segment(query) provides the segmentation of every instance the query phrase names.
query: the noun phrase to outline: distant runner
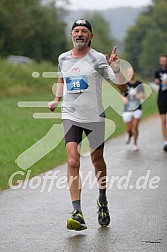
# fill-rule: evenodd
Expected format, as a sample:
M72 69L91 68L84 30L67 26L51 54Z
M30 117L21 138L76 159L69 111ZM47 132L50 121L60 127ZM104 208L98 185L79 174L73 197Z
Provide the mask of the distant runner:
M155 82L159 87L158 97L157 102L158 107L161 121L161 129L164 142L164 144L163 148L166 153L167 151L167 117L166 119L167 113L167 55L161 55L159 61L161 68L155 72Z
M122 94L121 98L123 101L124 105L123 120L126 125L128 136L127 134L126 144L129 144L132 136L133 136L134 145L133 148L134 152L139 150L138 144L139 128L138 130L140 120L143 112L142 110L141 99L145 99L144 89L142 84L141 81L137 80L136 81L135 70L131 68L129 68L129 75L133 77L131 79L127 84L127 89L120 94ZM131 73L133 70L133 74Z

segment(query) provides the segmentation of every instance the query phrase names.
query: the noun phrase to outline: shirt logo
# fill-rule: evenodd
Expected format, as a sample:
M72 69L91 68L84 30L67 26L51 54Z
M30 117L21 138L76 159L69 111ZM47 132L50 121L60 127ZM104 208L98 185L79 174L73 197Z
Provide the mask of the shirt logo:
M71 70L74 72L80 72L80 68L79 67L75 67Z

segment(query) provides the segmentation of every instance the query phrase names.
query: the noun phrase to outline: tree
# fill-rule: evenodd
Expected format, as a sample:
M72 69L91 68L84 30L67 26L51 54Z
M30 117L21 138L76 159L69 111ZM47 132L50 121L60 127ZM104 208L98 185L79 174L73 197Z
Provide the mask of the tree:
M53 62L57 62L57 56L64 50L66 50L67 39L65 33L65 23L61 20L59 10L55 5L55 1L50 2L46 5L42 5L40 0L7 0L1 0L0 5L0 53L2 56L6 56L10 54L23 55L28 56L34 58L39 61L44 59L49 60Z
M129 28L128 33L125 39L125 53L126 60L138 70L140 69L139 64L139 60L142 48L142 44L141 42L146 35L148 30L151 29L152 23L152 22L149 16L143 13L137 20L135 25Z
M141 44L142 47L141 52L139 59L139 69L141 69L143 74L146 76L152 75L152 72L156 69L159 62L159 55L163 53L162 48L165 48L165 46L167 51L166 40L164 40L164 37L160 29L155 29L148 32L143 41ZM156 41L158 37L158 41L161 41L161 44L160 44L156 42Z
M166 53L167 49L167 43L166 45L167 37L166 29L167 19L167 0L152 0L152 5L149 6L145 12L141 13L134 26L130 28L127 34L125 41L125 54L130 63L136 67L138 71L148 76L155 70L158 65L159 55L163 53Z
M98 12L94 12L93 14L88 17L88 21L89 19L91 23L93 28L94 37L92 41L92 47L96 50L101 52L105 54L111 54L111 51L115 43L114 39L110 37L110 31L109 33L110 28L109 25L103 16Z

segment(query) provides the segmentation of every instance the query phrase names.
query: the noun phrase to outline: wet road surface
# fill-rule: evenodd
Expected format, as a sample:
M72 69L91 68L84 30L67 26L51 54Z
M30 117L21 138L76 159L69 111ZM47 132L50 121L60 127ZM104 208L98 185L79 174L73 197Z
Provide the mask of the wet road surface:
M167 154L162 149L162 141L159 116L146 121L140 125L140 130L139 143L140 151L136 152L132 151L132 145L126 146L124 142L126 136L124 135L105 144L105 157L108 169L108 198L111 217L111 223L109 227L105 228L98 227L97 216L96 200L98 192L97 186L92 186L93 188L89 189L90 182L87 179L83 186L82 197L82 209L88 229L80 232L66 230L66 221L72 210L68 188L60 189L57 188L66 185L61 181L55 180L52 189L48 179L45 187L43 176L46 174L41 174L41 183L36 190L35 185L37 181L30 180L25 187L26 189L7 190L0 193L0 252L11 252L15 251L22 252L37 251L58 252L80 252L84 251L105 252L125 252L130 251L134 252L138 251L147 252L160 252L167 251ZM89 156L81 158L81 169L84 179L87 174L92 174L92 181L94 178L93 169ZM56 171L59 178L66 175L66 164L53 170L52 172ZM34 190L30 189L34 185Z

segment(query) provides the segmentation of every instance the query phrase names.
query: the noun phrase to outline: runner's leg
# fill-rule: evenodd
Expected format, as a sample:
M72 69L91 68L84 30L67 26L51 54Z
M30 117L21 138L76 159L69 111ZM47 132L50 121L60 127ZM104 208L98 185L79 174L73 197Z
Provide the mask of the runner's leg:
M161 122L161 127L163 139L165 141L167 141L167 127L166 122L167 124L166 118L166 114L160 114Z
M126 123L126 127L128 135L128 137L126 141L127 144L131 143L130 142L130 140L133 134L132 127L132 121Z
M137 145L137 143L139 132L138 128L140 119L134 118L133 121L133 130L134 140L134 144Z
M67 174L67 178L69 185L70 192L72 201L80 200L81 188L81 183L79 175L80 159L80 155L78 152L78 144L75 142L68 142L66 145L67 159L68 169Z
M99 196L97 200L98 212L98 221L101 226L108 226L110 222L110 216L107 202L106 193L106 164L104 160L103 153L103 148L99 149L97 149L92 152L91 155L92 162L95 168L95 172L99 185Z
M95 174L99 183L99 189L106 189L106 163L105 163L103 155L104 149L102 148L103 149L98 149L93 151L91 154L91 159L93 164L95 168Z

